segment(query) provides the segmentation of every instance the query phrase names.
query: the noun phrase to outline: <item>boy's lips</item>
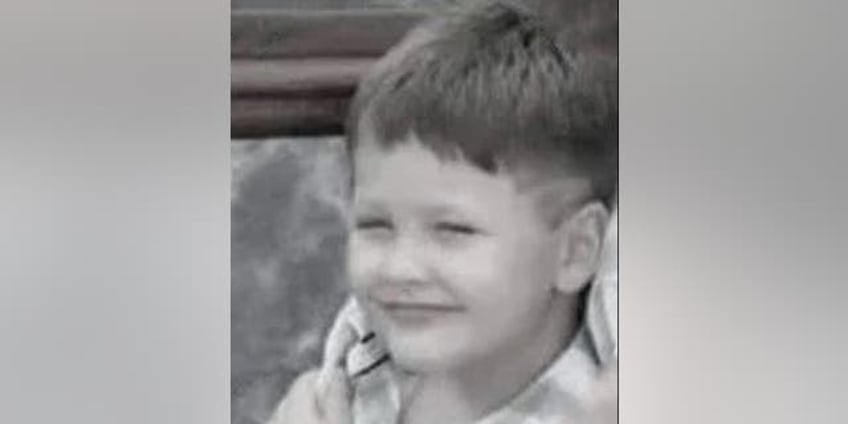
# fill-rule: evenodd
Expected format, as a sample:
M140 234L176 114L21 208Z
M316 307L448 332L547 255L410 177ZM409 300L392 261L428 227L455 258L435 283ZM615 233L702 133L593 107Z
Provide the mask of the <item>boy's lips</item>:
M432 302L408 301L376 301L379 308L393 321L402 325L408 325L425 324L435 319L459 313L465 309L460 306L452 304Z
M425 302L403 301L378 301L378 304L385 309L394 310L427 310L447 312L460 312L463 308L457 305L438 303Z

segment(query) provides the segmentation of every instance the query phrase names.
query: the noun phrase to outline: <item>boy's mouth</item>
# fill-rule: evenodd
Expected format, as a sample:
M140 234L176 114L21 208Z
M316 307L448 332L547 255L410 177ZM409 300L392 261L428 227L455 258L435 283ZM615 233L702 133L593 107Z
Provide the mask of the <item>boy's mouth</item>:
M377 304L389 319L401 325L419 325L428 323L433 320L456 314L461 312L465 309L457 305L440 303L423 302L413 301L377 301Z
M462 310L460 306L449 304L428 302L408 301L377 301L384 309L395 310L403 310L407 309L414 310L428 310L448 312L458 312Z

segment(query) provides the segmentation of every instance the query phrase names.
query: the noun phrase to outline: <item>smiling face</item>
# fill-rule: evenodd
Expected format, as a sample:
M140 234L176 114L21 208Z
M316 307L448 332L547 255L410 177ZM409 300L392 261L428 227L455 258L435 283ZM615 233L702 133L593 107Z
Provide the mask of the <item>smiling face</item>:
M357 147L353 221L349 241L348 267L354 291L370 322L399 365L415 371L447 370L490 357L507 355L533 343L549 325L557 277L558 237L540 216L532 196L519 190L513 178L507 175L486 173L460 160L448 161L441 159L410 135L410 139L388 150L367 144Z

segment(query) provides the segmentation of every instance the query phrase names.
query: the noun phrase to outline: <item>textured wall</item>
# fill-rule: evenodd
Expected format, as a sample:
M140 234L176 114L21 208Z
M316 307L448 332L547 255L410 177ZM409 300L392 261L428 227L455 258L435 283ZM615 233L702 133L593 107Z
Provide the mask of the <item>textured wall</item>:
M235 424L257 423L264 420L296 374L319 363L322 337L336 309L345 297L343 250L345 237L343 224L347 170L342 139L332 138L293 138L263 141L236 141L232 143L232 259L232 341L232 417Z

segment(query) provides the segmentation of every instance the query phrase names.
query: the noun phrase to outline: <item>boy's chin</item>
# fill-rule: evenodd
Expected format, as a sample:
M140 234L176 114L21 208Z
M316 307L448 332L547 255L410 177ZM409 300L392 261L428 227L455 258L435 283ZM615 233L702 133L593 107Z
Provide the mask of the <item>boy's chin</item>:
M440 346L438 345L447 344L443 341L435 341L428 343L415 343L407 341L397 341L393 343L389 341L389 350L392 356L393 362L400 368L413 373L436 373L445 372L460 367L466 362L463 358L466 356L459 351L455 345Z

